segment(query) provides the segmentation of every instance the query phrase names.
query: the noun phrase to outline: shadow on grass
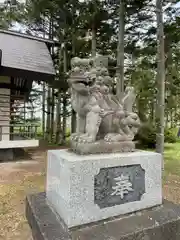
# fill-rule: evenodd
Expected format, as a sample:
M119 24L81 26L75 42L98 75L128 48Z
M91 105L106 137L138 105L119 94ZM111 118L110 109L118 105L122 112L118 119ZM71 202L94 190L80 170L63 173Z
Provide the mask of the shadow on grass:
M165 149L164 147L165 151L172 150L173 148L173 144L169 145L171 144L167 145L165 145Z
M165 170L165 175L170 175L168 174L176 175L180 176L180 161L176 160L178 159L169 158L169 157L165 159L165 168L164 172Z

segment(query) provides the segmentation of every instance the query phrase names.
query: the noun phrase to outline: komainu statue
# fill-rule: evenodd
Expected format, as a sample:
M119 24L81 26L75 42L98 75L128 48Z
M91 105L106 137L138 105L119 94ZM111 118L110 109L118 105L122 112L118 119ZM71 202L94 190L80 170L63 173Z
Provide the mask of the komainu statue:
M70 86L72 107L77 112L77 128L76 133L72 134L71 139L71 146L72 150L80 154L88 154L118 152L130 152L134 151L135 147L133 140L140 126L140 121L138 115L133 112L133 106L136 96L133 87L127 87L123 97L120 102L117 97L112 94L112 80L107 69L108 61L106 57L98 55L98 56L91 59L87 59L73 58L71 64L72 69L70 77L68 81Z

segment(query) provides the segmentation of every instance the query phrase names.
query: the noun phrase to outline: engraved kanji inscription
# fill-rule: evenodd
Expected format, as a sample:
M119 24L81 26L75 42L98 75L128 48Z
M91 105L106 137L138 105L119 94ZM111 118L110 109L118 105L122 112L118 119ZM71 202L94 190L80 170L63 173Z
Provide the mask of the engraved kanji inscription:
M139 165L122 166L107 168L101 168L99 174L95 176L94 181L94 201L100 208L104 208L136 201L140 201L142 196L145 192L145 170Z
M123 175L123 174L120 176L113 179L116 181L116 186L114 186L111 188L115 191L111 193L112 196L116 195L117 196L119 195L121 199L123 199L125 194L127 194L131 191L133 191L132 187L132 183L130 182L129 177L128 175Z

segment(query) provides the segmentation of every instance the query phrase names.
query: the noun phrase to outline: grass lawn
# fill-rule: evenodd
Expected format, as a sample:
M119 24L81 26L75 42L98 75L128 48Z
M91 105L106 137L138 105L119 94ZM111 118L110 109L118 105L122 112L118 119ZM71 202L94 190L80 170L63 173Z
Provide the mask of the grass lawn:
M175 203L180 204L180 143L178 142L174 144L166 144L165 147L165 152L164 157L165 161L165 165L163 177L163 190L164 198Z
M164 156L165 162L165 169L164 173L165 177L170 174L180 176L180 142L176 142L178 143L170 144L165 144L165 152Z

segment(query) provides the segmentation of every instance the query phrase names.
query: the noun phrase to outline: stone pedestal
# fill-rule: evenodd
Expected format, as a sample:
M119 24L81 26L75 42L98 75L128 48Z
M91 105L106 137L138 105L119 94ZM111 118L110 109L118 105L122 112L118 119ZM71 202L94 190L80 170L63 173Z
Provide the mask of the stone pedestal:
M63 221L52 210L47 203L45 194L44 193L28 196L26 200L26 215L30 226L32 230L33 239L36 240L180 240L180 207L172 203L165 201L162 206L142 211L122 217L123 216L92 224L88 224L87 226L75 228L68 229L64 225Z
M140 210L157 206L162 204L161 176L162 162L161 155L153 152L139 151L131 153L102 154L82 156L78 155L67 150L54 150L48 152L47 185L47 201L52 210L60 217L68 228L74 227L103 220L122 215L135 212Z

